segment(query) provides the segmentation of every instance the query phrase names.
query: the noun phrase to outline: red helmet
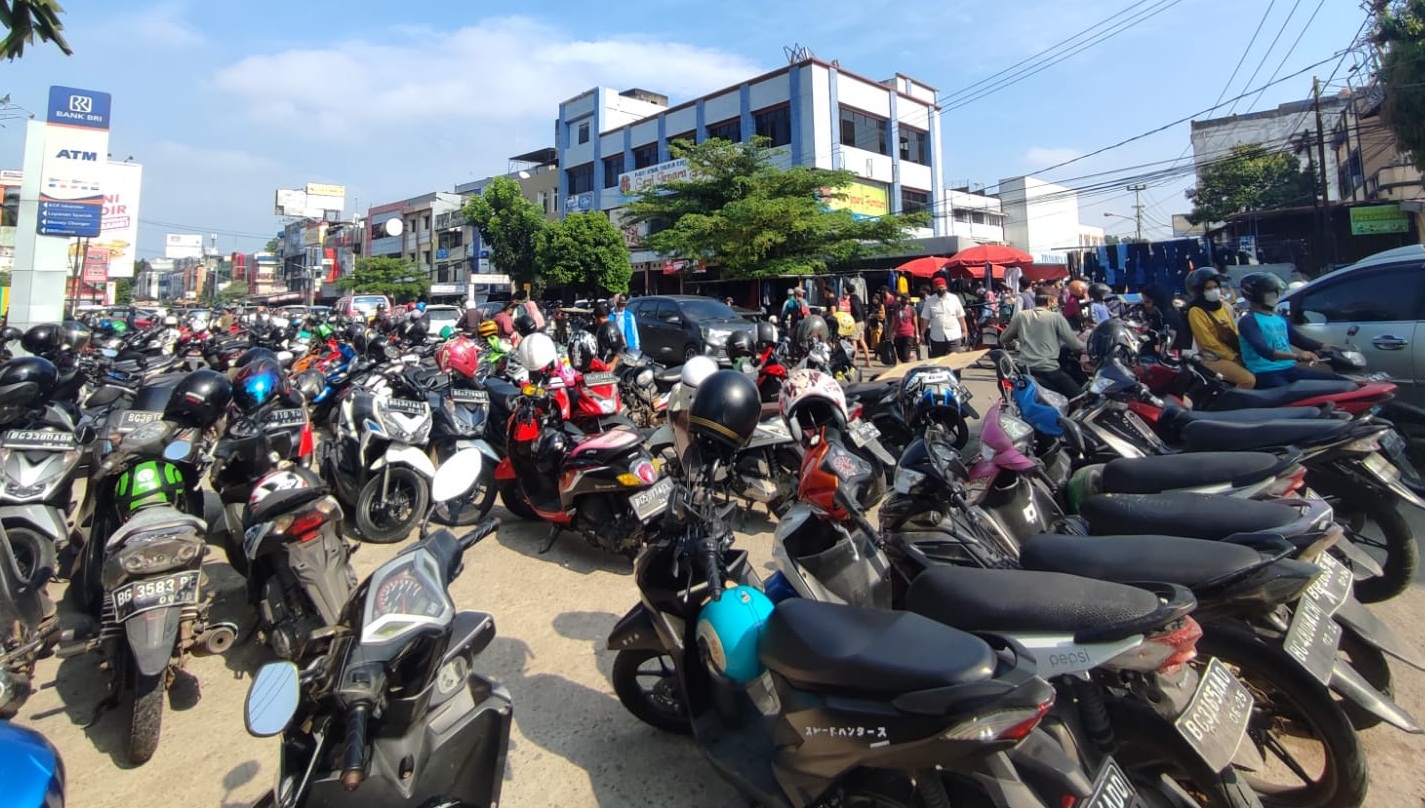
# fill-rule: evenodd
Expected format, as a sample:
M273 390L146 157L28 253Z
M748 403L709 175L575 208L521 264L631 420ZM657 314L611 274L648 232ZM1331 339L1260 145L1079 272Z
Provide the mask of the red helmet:
M468 379L474 379L479 364L478 355L478 350L474 342L463 336L458 336L447 341L436 353L436 361L441 370L445 372L458 374Z

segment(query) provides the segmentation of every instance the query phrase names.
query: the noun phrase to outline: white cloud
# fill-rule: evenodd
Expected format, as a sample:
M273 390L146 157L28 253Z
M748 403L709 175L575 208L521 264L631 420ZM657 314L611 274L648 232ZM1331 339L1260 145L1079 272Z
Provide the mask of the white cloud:
M1046 168L1080 157L1082 153L1075 149L1067 147L1041 147L1037 146L1029 148L1021 159L1024 164L1032 170Z
M579 40L543 23L519 16L485 20L452 32L409 27L397 30L394 44L360 40L247 57L217 72L215 86L238 99L248 117L313 139L360 140L373 130L430 130L435 137L453 130L504 126L520 120L553 120L559 103L595 85L644 87L679 99L731 85L759 73L758 66L737 55L677 42L645 41L631 38Z
M198 46L208 41L203 35L182 19L183 9L175 4L161 4L138 12L121 16L113 20L106 29L119 32L119 38L162 47L183 48Z

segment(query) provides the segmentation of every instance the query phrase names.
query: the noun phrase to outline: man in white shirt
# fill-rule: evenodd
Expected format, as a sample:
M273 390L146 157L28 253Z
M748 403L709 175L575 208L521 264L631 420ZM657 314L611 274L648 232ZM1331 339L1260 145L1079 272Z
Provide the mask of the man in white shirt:
M933 359L959 350L964 335L967 331L965 319L965 311L957 295L949 294L947 281L942 277L937 277L933 285L933 293L922 304L920 316L922 322L929 332L929 356Z

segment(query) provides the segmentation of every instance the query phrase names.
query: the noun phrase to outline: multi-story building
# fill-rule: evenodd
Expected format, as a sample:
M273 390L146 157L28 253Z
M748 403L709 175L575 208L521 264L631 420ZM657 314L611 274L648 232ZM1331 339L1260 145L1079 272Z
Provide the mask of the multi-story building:
M959 188L947 189L945 197L947 220L943 226L944 234L966 242L965 246L975 243L1001 243L1005 241L1005 216L1000 198L973 191L968 186Z
M1420 171L1413 165L1410 154L1402 150L1393 132L1385 126L1380 116L1381 106L1385 99L1384 90L1377 85L1353 94L1333 121L1328 143L1338 168L1336 180L1344 201L1366 201L1401 202L1425 198L1425 185Z
M1310 155L1303 154L1302 165L1315 162L1317 152L1315 148L1315 102L1310 99L1281 104L1274 109L1191 122L1191 142L1196 170L1200 172L1204 165L1229 156L1233 147L1240 145L1261 145L1267 148L1294 150L1300 145L1310 146ZM1320 103L1323 120L1332 121L1339 117L1348 102L1350 91L1344 90L1337 96L1322 96ZM1341 197L1335 151L1327 148L1325 174L1327 179L1329 200L1339 201Z
M1028 176L1001 179L998 196L1003 210L1004 236L1008 243L1033 255L1037 263L1067 263L1069 253L1081 248L1099 246L1104 243L1104 228L1081 224L1077 195L1073 189Z

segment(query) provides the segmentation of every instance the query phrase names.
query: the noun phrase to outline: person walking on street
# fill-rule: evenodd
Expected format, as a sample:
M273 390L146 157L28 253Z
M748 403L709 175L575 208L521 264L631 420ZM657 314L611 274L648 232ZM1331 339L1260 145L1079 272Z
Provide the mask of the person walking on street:
M891 310L889 314L894 342L896 357L899 362L909 362L916 351L921 330L917 313L908 293L901 293L898 301Z
M1035 380L1046 387L1070 398L1082 393L1082 387L1060 367L1059 361L1062 348L1067 347L1082 354L1086 347L1074 333L1068 321L1062 314L1049 308L1050 297L1042 292L1035 297L1035 307L1015 314L1000 338L1001 344L1012 345L1018 341L1017 349L1020 361L1027 366Z
M866 307L854 292L849 292L845 300L845 308L851 314L854 324L853 339L854 349L852 360L854 365L857 356L864 356L864 367L870 368L871 362L871 354L867 341L867 312Z
M610 316L610 320L618 327L624 339L625 345L632 350L641 350L641 345L635 315L627 309L628 298L627 294L619 294L615 296L613 311Z
M483 318L474 299L466 301L465 309L460 319L457 324L457 328L462 332L468 335L475 335L479 325Z
M927 332L930 358L940 357L959 350L967 330L965 311L958 297L949 294L947 281L942 277L937 277L934 282L934 294L923 302L920 315L924 327Z

